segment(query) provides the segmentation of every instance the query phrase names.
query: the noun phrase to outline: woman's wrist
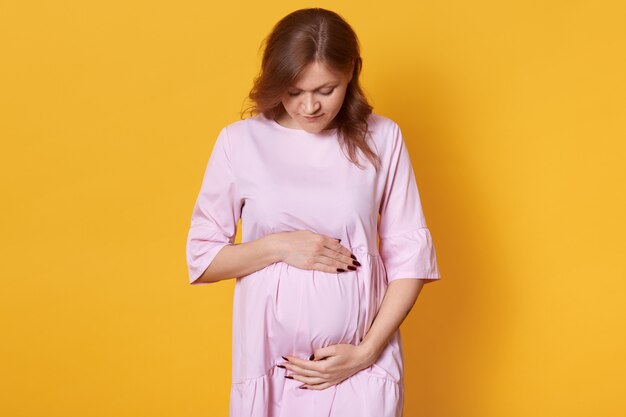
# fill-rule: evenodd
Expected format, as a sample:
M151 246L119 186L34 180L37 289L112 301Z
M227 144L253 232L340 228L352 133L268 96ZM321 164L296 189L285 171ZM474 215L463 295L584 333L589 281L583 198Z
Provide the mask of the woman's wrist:
M382 348L371 341L363 340L359 346L364 358L365 362L370 365L376 362L383 350Z
M268 251L273 262L280 262L284 260L284 252L282 239L280 237L281 232L277 232L266 235L260 238L263 242Z

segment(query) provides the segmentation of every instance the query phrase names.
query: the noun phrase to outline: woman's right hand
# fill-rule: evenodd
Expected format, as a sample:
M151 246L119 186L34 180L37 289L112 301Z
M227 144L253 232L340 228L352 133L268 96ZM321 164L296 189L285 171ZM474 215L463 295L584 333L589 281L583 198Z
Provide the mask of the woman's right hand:
M300 269L317 270L330 273L343 272L350 270L355 270L360 264L354 255L347 248L340 244L337 239L306 230L299 230L297 231L282 232L274 233L272 236L276 243L276 247L280 260Z

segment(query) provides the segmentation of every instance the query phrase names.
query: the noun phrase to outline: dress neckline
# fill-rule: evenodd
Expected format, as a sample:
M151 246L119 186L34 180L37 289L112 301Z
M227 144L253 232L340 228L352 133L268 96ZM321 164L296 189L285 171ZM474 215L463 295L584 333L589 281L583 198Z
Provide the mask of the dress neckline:
M261 113L258 115L274 126L279 129L293 134L297 134L305 136L316 137L321 137L332 136L336 134L339 128L326 129L318 133L314 133L308 132L302 129L290 128L282 125L275 120L270 118L267 118Z

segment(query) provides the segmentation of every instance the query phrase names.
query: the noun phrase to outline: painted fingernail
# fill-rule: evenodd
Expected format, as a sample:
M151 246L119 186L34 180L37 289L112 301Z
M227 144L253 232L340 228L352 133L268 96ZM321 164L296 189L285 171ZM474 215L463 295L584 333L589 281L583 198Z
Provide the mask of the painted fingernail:
M358 261L355 260L354 259L353 264L357 266L361 266L361 265Z
M277 367L281 368L286 369L286 367L282 365L277 365Z
M289 361L287 360L289 359L284 356L282 356L283 359L287 361Z
M337 238L334 238L339 242L341 242L341 239Z
M309 358L309 360L313 360L314 358L314 354L312 354Z
M355 260L357 259L354 254L351 254L351 258Z
M346 272L344 269L338 268L337 267L337 272Z
M353 266L349 266L347 267L348 269L353 271L357 269L357 268Z
M300 386L297 388L304 389L308 389L308 388L304 386Z
M286 375L285 378L291 379L295 379L291 376Z

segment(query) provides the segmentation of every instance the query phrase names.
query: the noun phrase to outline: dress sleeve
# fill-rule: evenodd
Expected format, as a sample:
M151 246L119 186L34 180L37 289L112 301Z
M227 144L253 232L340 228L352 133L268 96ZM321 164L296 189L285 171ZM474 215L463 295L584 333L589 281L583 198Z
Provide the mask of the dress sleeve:
M186 248L186 257L190 284L209 284L196 281L204 272L221 249L227 245L233 245L237 230L237 226L241 213L241 202L237 196L236 183L234 175L228 138L226 128L223 128L217 138L204 173L202 184L192 213Z
M387 283L403 278L426 279L426 283L431 282L440 278L435 251L431 235L426 223L411 161L399 126L394 122L391 141L390 158L387 164L388 170L379 212L380 216L379 229L380 246L379 250L387 275Z

